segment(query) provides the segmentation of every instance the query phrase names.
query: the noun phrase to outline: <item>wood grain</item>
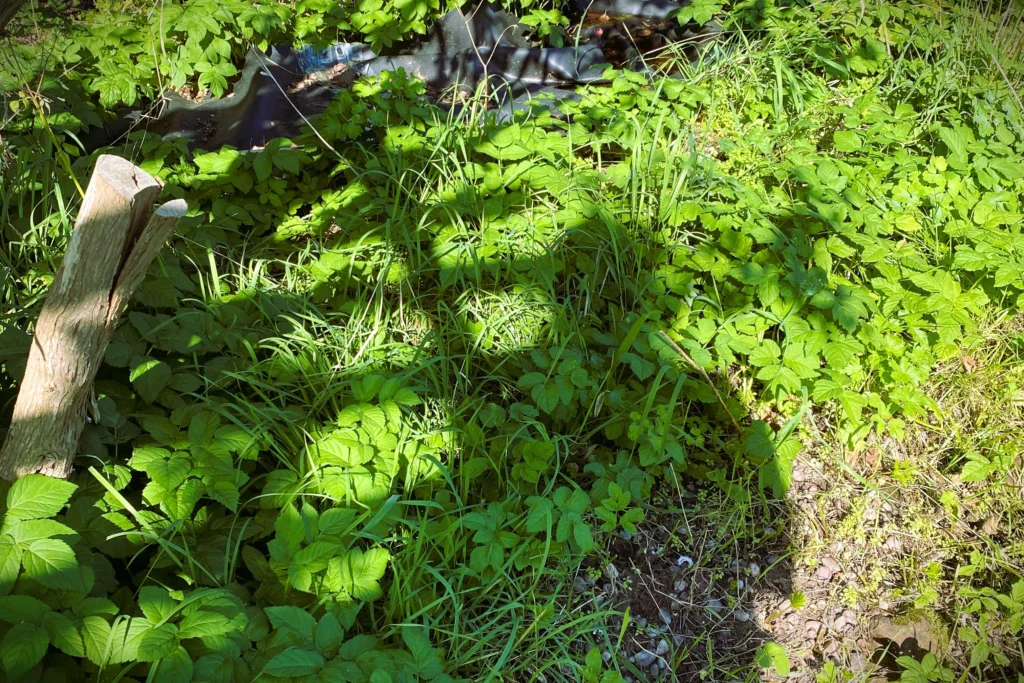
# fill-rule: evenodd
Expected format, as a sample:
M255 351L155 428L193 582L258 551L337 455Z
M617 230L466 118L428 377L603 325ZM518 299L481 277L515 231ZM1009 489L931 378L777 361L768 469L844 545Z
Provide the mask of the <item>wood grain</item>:
M104 154L98 159L66 253L36 324L31 350L7 437L0 453L0 478L12 481L31 472L65 478L70 474L84 424L92 385L119 316L156 255L187 208L183 200L169 202L153 213L153 203L160 190L160 182L122 158Z

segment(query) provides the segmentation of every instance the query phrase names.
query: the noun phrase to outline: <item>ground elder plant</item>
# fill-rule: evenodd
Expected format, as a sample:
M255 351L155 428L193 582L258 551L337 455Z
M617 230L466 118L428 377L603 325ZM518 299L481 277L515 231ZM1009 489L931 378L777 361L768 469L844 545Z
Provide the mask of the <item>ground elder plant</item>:
M785 497L802 444L823 434L854 451L876 436L898 440L937 409L924 387L937 363L957 358L987 316L1019 309L1024 269L1018 256L1024 185L1024 116L959 27L968 13L955 6L871 7L839 0L811 6L693 3L685 19L731 18L735 34L721 59L666 78L608 69L606 86L585 88L557 119L545 105L498 123L480 99L453 113L429 102L424 85L402 71L355 83L297 138L272 140L264 149L199 151L137 131L117 150L163 180L166 196L187 198L191 212L152 268L108 350L72 482L27 476L8 487L0 536L0 665L7 680L354 681L549 680L614 682L641 675L614 638L597 630L601 609L572 610L568 601L577 568L597 570L611 543L637 536L654 510L653 495L686 481L717 489L740 506ZM249 46L358 37L381 47L424 30L444 8L431 3L237 3L195 0L145 12L87 12L70 27L49 26L69 73L44 79L55 117L21 106L4 137L4 279L0 386L6 403L18 387L35 314L60 262L76 207L73 183L55 160L55 139L84 183L94 155L76 146L78 134L124 105L147 104L165 86L225 94ZM971 676L1016 666L1008 634L1020 632L1020 583L964 587ZM959 463L964 481L982 481L1012 469L1013 453L988 445ZM557 8L524 4L540 37L558 43L567 27ZM781 645L752 645L746 665L786 675L791 663ZM945 663L905 663L922 680L944 680Z

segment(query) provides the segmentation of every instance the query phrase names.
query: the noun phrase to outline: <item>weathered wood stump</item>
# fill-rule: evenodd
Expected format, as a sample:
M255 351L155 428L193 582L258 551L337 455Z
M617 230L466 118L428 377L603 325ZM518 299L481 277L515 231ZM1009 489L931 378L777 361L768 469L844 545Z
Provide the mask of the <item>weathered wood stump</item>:
M162 186L156 179L122 158L105 154L98 159L66 253L38 319L27 364L7 437L0 453L0 478L12 481L29 473L39 473L65 478L69 475L85 421L92 385L119 316L157 254L188 207L183 200L170 201L154 211L152 206Z

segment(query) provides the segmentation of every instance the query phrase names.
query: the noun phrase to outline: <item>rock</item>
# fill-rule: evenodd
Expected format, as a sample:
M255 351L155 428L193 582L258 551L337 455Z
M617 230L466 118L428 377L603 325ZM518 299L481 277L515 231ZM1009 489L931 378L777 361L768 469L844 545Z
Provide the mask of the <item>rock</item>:
M850 670L854 673L860 673L866 670L867 664L867 659L864 653L857 651L852 651L849 656L848 662Z
M819 566L815 572L815 577L821 581L825 582L829 582L833 576L833 571L826 566L822 565L823 566Z
M583 593L588 590L589 586L585 579L581 576L576 576L573 581L573 588L576 593Z
M737 621L741 622L746 622L750 620L750 614L743 610L738 610L733 614Z
M705 603L705 607L716 613L720 612L723 608L723 604L720 600L712 598Z
M783 600L777 608L777 613L784 613L792 607L791 602L789 598Z
M871 623L871 635L880 645L889 647L896 651L898 656L907 655L919 659L926 651L937 655L942 651L949 638L940 618L932 612L924 610L913 610L909 615L898 619L879 617Z
M648 651L644 650L635 654L633 658L634 663L641 668L646 668L656 661L656 655Z
M655 653L658 656L664 656L669 652L670 648L668 641L663 639L658 644Z
M736 584L736 586L738 590L742 590L745 586L745 582L741 579L737 579Z
M659 616L666 626L671 626L672 622L672 617L671 613L667 610L663 608L659 608Z
M678 647L682 646L684 640L684 636L679 634L674 634L672 637L673 643Z
M688 582L684 579L680 578L675 581L673 585L673 589L676 593L683 594L686 590L688 586Z
M611 583L615 583L619 578L620 574L618 569L613 563L609 563L604 569L604 575Z
M752 563L748 565L748 570L751 576L756 577L760 575L761 571L760 566L756 563Z
M607 651L602 652L602 660L606 663L608 663L612 658L612 654L611 652L606 650Z
M638 619L637 624L639 628L646 628L648 624L647 619L642 617Z
M819 621L812 620L805 622L804 628L808 636L812 638L816 637L819 632L823 629L823 624Z
M833 574L841 572L842 568L840 564L833 558L829 556L824 556L821 560L821 564L831 570Z

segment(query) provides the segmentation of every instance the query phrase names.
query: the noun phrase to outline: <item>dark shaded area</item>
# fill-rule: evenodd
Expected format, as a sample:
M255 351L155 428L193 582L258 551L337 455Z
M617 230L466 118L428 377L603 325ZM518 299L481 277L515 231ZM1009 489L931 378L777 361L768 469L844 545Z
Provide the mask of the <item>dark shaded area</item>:
M698 45L717 35L717 26L680 26L671 16L686 4L664 0L607 0L585 5L580 1L576 18L580 30L572 47L532 46L517 18L484 2L466 14L457 8L443 16L423 39L396 46L394 53L378 56L362 45L339 44L318 52L281 47L250 52L232 94L216 100L190 102L173 92L165 93L162 110L144 126L150 132L173 139L185 139L192 148L212 150L228 145L241 149L262 147L273 138L297 136L308 118L322 112L339 89L346 87L356 76L373 76L400 69L425 81L431 96L444 106L451 88L474 91L485 82L499 121L509 119L515 111L529 110L536 98L558 114L558 101L578 98L571 87L602 82L607 65L648 73L667 64L655 55L670 45L683 45L683 53L690 61L699 58ZM82 139L87 150L109 145L145 120L128 111L112 124L93 130Z

